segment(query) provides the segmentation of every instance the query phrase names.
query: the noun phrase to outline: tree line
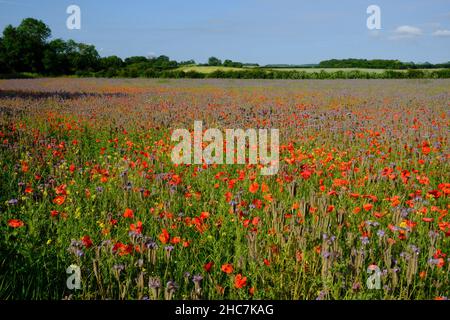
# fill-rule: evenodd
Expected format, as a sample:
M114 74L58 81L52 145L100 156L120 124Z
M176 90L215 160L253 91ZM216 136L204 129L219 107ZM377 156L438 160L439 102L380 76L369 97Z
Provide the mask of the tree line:
M372 68L395 69L409 69L405 71L399 71L389 70L379 73L354 70L330 72L285 71L262 68L257 64L246 64L229 60L222 61L215 57L210 57L207 64L202 65L230 67L242 69L218 70L207 74L194 71L184 71L179 67L189 65L196 65L194 60L178 62L164 55L156 57L133 56L123 59L117 56L101 57L94 45L79 43L72 40L55 39L51 40L51 30L44 22L31 18L26 18L16 27L9 25L4 29L0 41L0 75L4 78L12 77L49 76L69 75L99 77L196 78L290 79L322 79L391 78L450 78L450 69L428 71L424 70L417 70L417 66L406 68L402 62L395 60L373 60L351 59L322 61L318 66L325 68ZM447 64L441 68L449 68L450 64Z
M317 67L322 68L356 68L379 69L420 69L443 68L450 68L450 61L445 63L436 64L432 64L428 62L422 63L406 62L402 62L398 60L393 60L375 59L371 60L363 59L332 59L319 62Z

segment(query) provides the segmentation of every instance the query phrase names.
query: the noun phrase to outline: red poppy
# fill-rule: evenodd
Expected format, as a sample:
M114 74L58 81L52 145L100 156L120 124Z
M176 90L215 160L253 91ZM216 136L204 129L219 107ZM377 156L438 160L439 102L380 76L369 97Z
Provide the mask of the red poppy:
M171 240L170 242L173 244L177 244L181 242L181 238L178 236L174 236Z
M62 184L62 185L56 187L55 190L56 194L59 195L66 195L67 193L66 189L67 185L66 184Z
M267 184L263 182L261 185L261 191L264 193L269 192L269 188Z
M164 244L168 243L170 238L170 235L166 229L162 229L162 233L159 236L159 240Z
M422 149L422 154L427 155L431 152L431 148L427 145L425 146L423 146Z
M221 268L222 271L228 274L232 273L233 272L233 268L232 264L231 264L225 263L227 264L223 264Z
M126 209L125 210L123 214L123 217L128 218L133 218L134 216L134 211L128 208Z
M200 218L202 221L210 216L210 213L208 212L201 212Z
M243 277L241 274L237 274L235 277L235 287L239 289L245 287L247 284L247 277Z
M249 192L251 193L255 193L257 192L259 188L259 184L256 182L255 182L251 184L249 188Z
M13 228L18 228L24 226L24 222L18 219L11 219L8 221L8 225Z
M370 211L373 207L373 204L369 203L363 205L363 209L366 211Z
M65 196L61 195L53 199L53 203L58 205L62 205L65 201L66 197L65 199Z
M303 171L299 174L303 177L302 178L306 180L309 179L312 174L312 172L308 170L305 170Z
M138 221L137 224L130 224L130 231L135 232L138 234L141 234L142 232L142 222L140 221Z
M212 261L207 263L203 266L203 267L205 271L209 273L214 264L214 262Z
M88 235L84 235L86 236L83 236L82 240L83 244L86 248L90 248L91 247L93 243L91 239Z

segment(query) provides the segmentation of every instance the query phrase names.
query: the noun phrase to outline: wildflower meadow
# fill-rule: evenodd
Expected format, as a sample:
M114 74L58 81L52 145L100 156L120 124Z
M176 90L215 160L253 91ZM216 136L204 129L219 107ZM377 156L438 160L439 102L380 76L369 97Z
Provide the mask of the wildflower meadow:
M44 78L40 79L0 80L0 299L144 299L157 300L184 299L307 299L447 299L450 294L450 208L449 122L450 81L442 79L392 80L284 80ZM263 163L216 163L204 160L199 163L173 163L171 154L176 142L171 139L174 130L183 129L194 135L194 121L202 121L203 129L279 129L278 171L270 175L261 174ZM232 142L223 134L223 148Z

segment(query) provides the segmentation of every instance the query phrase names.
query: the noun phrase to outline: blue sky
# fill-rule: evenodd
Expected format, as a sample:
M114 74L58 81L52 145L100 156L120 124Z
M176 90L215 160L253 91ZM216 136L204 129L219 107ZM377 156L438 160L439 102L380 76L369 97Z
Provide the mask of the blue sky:
M1 31L7 24L18 25L23 18L30 17L39 18L50 26L53 38L73 39L81 42L94 44L102 56L113 55L124 57L135 55L167 55L173 59L182 60L194 59L198 62L204 62L213 55L223 59L264 64L273 63L306 64L332 58L377 58L421 62L445 62L450 60L450 0L271 0L164 0L96 1L70 0L0 0L0 25ZM373 3L381 8L381 30L375 32L367 29L366 22L368 15L365 10ZM66 28L67 8L71 3L81 7L81 30L70 30Z

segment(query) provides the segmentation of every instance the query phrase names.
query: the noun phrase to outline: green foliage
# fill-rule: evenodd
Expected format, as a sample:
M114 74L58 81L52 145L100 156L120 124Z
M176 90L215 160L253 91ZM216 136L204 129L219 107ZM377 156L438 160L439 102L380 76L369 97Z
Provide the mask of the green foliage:
M3 30L3 35L0 58L5 64L4 68L11 72L23 72L27 71L34 72L40 72L44 71L43 63L42 63L47 40L51 34L50 29L42 21L30 18L28 18L23 20L17 28L9 25Z
M208 60L208 65L211 66L220 66L222 65L222 61L219 59L215 57L210 57Z

